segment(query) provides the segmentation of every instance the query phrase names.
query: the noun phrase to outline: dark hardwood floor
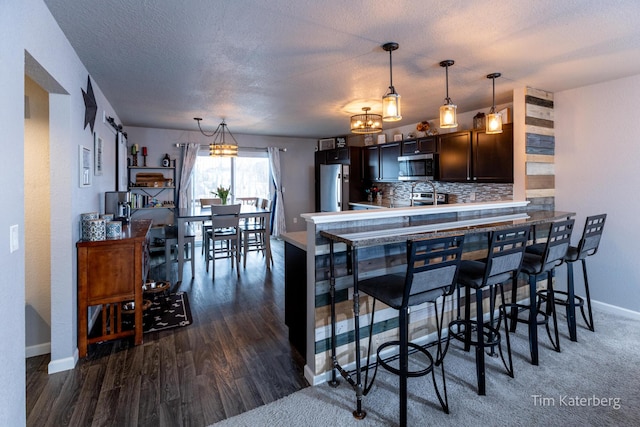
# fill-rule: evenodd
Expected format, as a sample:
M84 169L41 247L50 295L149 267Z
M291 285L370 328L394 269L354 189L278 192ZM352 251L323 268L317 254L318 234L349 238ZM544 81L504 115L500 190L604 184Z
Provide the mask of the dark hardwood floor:
M215 282L205 271L203 258L196 259L196 278L191 280L190 266L186 264L182 283L176 284L173 289L187 292L194 322L186 327L144 334L144 345L134 346L131 340L121 340L91 345L87 358L81 360L73 370L47 375L48 355L28 359L26 376L27 426L205 426L276 400L308 386L303 374L303 359L289 344L287 328L284 324L284 267L283 242L273 240L274 268L267 270L261 253L249 253L246 270L241 267L240 279L227 260L217 261ZM159 255L153 255L150 277L164 278L164 265Z

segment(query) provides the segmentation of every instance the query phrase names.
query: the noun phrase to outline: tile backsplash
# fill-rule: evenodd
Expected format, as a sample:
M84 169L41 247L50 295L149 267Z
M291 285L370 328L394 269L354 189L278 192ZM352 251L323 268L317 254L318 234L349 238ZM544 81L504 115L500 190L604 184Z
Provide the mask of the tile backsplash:
M438 193L445 193L449 194L449 203L461 203L509 200L513 200L513 184L491 184L469 183L454 183L433 181ZM374 184L382 191L383 201L384 205L391 202L395 204L400 203L409 203L412 184L411 182L399 182L397 183L378 183ZM420 182L415 186L415 191L422 191L429 192L433 190L429 184Z

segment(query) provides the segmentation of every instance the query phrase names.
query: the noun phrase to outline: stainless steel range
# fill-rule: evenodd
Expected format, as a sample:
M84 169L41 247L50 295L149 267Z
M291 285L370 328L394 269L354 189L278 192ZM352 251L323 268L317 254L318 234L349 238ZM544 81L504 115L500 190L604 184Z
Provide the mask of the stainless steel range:
M433 205L434 203L433 192L414 192L411 196L411 202L413 206L428 205ZM437 193L437 205L443 204L447 204L449 195L445 193Z

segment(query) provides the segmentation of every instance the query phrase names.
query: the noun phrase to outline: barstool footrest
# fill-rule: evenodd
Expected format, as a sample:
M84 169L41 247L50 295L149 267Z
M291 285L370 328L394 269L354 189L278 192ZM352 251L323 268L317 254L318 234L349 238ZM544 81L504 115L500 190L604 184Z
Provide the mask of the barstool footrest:
M407 377L418 377L426 375L432 372L434 364L433 358L429 352L424 347L408 341L408 347L412 348L425 355L429 361L429 365L425 368L420 370L407 372ZM393 346L400 346L400 341L389 341L380 345L377 350L377 363L387 370L397 375L401 375L400 370L392 366L380 357L380 352L385 348Z
M466 342L466 328L470 327L471 332L477 331L474 326L475 322L464 320L455 320L449 323L449 336L462 342ZM484 347L492 347L496 345L499 345L501 340L499 330L490 325L487 321L483 325L483 331L482 335L488 339L484 341ZM465 326L465 331L452 332L452 326ZM471 339L467 342L472 346L477 346L479 341Z
M568 292L556 290L554 288L554 303L559 305L566 306L570 304ZM578 295L574 295L574 303L576 307L582 307L585 301L583 297ZM548 299L548 290L541 290L537 292L538 297L545 303ZM565 298L561 298L557 296L559 295Z

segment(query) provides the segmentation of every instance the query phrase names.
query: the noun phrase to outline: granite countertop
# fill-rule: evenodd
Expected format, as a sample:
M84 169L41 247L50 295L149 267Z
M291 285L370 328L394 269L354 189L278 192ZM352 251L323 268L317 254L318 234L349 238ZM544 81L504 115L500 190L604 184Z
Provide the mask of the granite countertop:
M431 219L427 218L410 222L406 225L391 227L387 226L377 227L370 224L360 227L345 228L334 231L321 231L321 235L336 242L341 242L353 247L359 247L381 245L392 243L403 242L409 239L429 238L455 234L462 234L487 232L523 224L535 225L575 216L574 212L550 211L543 211L537 210L512 213L490 212L458 218L437 218Z
M409 207L410 203L403 201L399 202L397 201L393 203L388 201L381 203L365 201L359 202L350 202L349 205L352 206L358 206L370 209L375 208L390 208Z

